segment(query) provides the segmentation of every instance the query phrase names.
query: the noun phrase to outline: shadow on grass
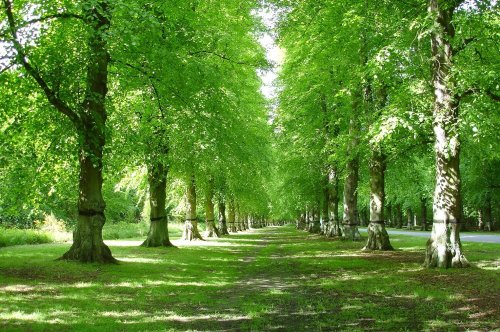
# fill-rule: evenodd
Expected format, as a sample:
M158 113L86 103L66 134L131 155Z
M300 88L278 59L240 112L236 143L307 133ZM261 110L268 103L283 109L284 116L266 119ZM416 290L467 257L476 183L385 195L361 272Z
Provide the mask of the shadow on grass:
M457 270L426 270L421 267L423 252L416 239L394 237L401 250L381 253L359 251L365 243L330 240L286 227L272 227L190 245L184 243L179 249L161 248L151 249L110 243L115 256L121 261L120 265L82 265L70 262L55 262L50 259L63 253L65 247L57 245L11 248L0 252L0 329L5 330L121 330L125 331L186 330L232 331L249 330L386 330L438 330L491 329L498 327L499 277L495 270L476 268ZM499 245L471 246L476 261L491 265Z

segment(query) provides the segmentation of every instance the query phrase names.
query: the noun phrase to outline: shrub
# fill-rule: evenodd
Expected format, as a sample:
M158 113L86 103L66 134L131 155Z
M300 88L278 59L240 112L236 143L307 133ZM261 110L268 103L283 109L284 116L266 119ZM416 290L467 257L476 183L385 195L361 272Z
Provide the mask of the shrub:
M71 233L67 230L65 222L61 219L57 219L53 213L45 214L44 220L40 221L35 221L35 228L45 233L49 233L53 237L55 242L63 242L68 241L72 239Z
M46 232L37 230L23 229L14 229L0 228L0 247L12 246L15 245L36 244L49 243L54 242L54 237L50 234Z

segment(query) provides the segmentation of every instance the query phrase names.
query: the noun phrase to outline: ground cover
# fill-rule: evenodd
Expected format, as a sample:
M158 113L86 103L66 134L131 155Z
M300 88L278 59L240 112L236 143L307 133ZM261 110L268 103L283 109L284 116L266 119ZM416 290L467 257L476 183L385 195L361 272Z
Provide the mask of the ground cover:
M221 239L189 243L174 241L178 248L143 248L138 246L143 239L107 241L120 265L83 264L54 260L67 250L68 244L44 244L33 246L15 246L0 249L0 329L10 331L72 330L77 331L172 331L293 330L297 331L342 330L429 331L493 330L500 327L500 282L500 244L464 243L465 252L473 267L465 269L436 270L422 268L425 239L399 235L390 238L397 250L390 252L361 252L364 243L333 240L295 230L291 225L250 231Z

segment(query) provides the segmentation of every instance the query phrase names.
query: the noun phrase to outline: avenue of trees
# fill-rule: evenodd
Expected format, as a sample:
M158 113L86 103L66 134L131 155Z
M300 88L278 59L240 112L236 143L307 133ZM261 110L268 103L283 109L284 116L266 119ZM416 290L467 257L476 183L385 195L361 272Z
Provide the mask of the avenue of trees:
M460 243L460 230L471 226L491 230L498 215L500 160L500 107L500 7L496 1L421 0L417 1L318 0L221 1L205 0L168 1L80 0L2 0L0 14L0 224L28 227L44 214L54 213L74 227L73 244L60 259L109 263L116 262L101 236L104 222L145 219L151 224L143 247L171 246L167 225L174 215L182 215L184 241L217 237L278 221L294 221L300 229L346 240L360 240L359 225L369 227L365 250L393 250L385 226L431 229L424 262L427 267L463 267L469 265ZM279 15L275 39L286 55L279 71L277 101L268 101L263 97L258 72L272 68L258 39L267 29L257 13L265 7ZM205 222L205 233L200 232L198 221Z
M499 4L491 1L453 1L439 0L417 1L279 1L284 7L278 33L278 39L286 54L279 81L281 91L275 124L276 150L279 161L275 167L275 206L289 218L298 219L298 228L357 241L360 237L358 225L368 225L367 250L391 250L392 246L385 226L433 228L427 245L425 265L429 267L459 267L469 265L461 249L459 232L470 218L481 217L481 227L490 229L494 216L497 216L499 160L499 47Z

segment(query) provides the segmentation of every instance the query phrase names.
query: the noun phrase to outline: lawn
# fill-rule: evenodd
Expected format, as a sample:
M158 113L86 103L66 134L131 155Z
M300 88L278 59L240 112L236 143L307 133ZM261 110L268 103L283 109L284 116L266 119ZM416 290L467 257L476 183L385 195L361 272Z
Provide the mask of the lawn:
M398 250L384 253L366 253L359 250L364 244L322 238L287 226L250 231L221 239L188 243L174 241L178 248L139 248L140 239L107 241L120 265L81 264L54 260L68 248L68 244L46 244L0 248L0 329L8 331L69 331L251 331L274 330L317 331L343 330L354 331L404 331L427 330L433 331L492 330L500 328L500 244L465 243L465 252L473 267L465 269L429 270L421 267L425 239L407 236L392 236L391 241Z

